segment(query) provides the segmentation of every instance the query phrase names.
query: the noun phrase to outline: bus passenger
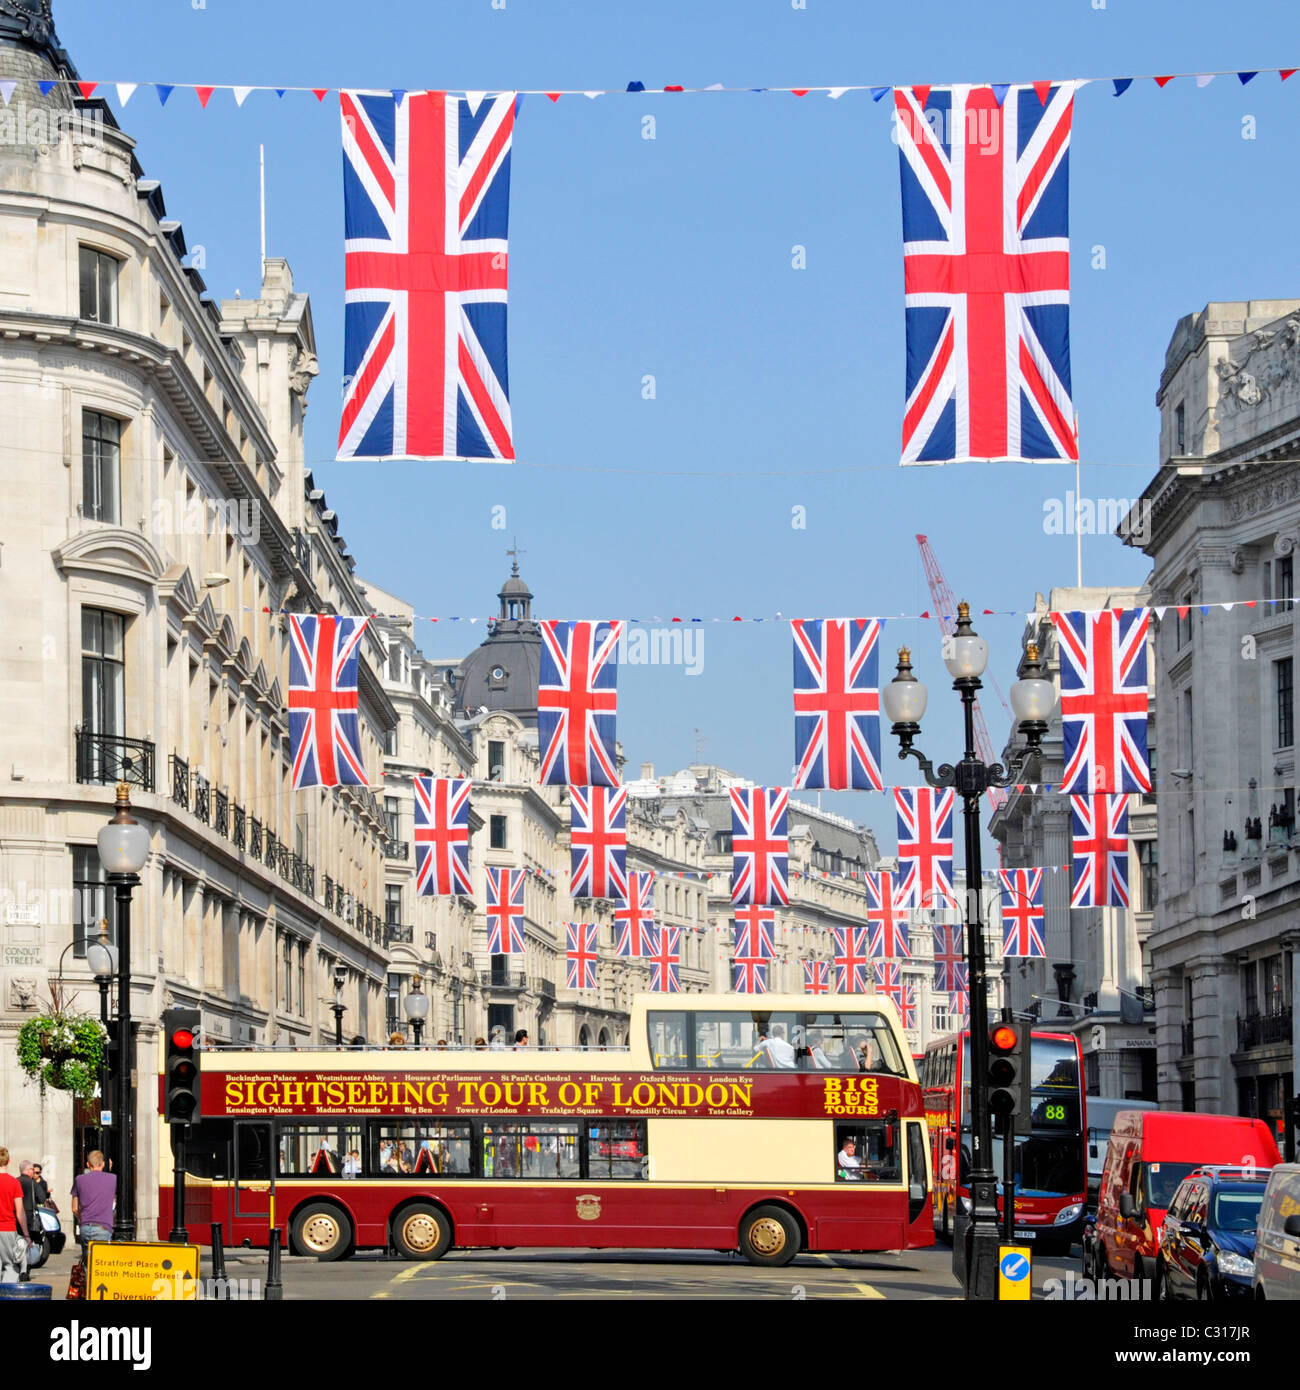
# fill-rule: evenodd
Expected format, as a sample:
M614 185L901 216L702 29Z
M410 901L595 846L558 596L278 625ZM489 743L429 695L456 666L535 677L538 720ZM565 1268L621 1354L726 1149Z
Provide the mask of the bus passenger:
M818 1031L811 1031L808 1035L808 1058L812 1068L827 1070L831 1069L831 1064L823 1048L823 1035Z
M344 1162L342 1172L344 1177L356 1177L360 1175L361 1169L360 1153L356 1150L349 1150Z
M863 1162L857 1155L856 1144L853 1138L846 1138L837 1157L837 1163L843 1177L862 1177L860 1170Z
M766 1025L760 1025L758 1049L755 1059L760 1055L765 1056L767 1060L767 1065L781 1069L796 1069L796 1058L794 1048L786 1039L784 1026L780 1024L771 1026L770 1035Z
M875 1050L872 1042L864 1035L859 1035L854 1042L853 1052L854 1062L857 1070L865 1072L877 1070Z

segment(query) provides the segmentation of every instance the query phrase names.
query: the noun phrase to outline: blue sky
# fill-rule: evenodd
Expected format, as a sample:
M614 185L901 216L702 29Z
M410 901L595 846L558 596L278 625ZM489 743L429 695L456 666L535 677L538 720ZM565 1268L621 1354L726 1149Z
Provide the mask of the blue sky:
M1073 486L1072 470L1004 465L897 469L904 365L898 161L884 104L867 96L653 95L524 100L512 166L510 372L516 447L530 467L335 463L342 353L342 211L337 99L253 94L241 110L221 91L202 112L191 92L177 92L165 110L143 89L119 115L192 247L202 246L212 295L254 294L258 268L257 145L266 143L269 253L289 258L298 287L311 292L322 364L309 409L308 454L364 575L430 614L489 614L516 533L540 614L572 617L880 614L930 607L913 534L928 532L955 591L977 609L1029 609L1036 590L1074 581L1075 539L1044 533L1044 504ZM934 0L908 7L840 0L687 0L622 6L599 0L391 0L381 5L139 0L130 7L57 0L58 30L85 78L118 81L470 89L700 85L813 85L1011 81L1300 65L1300 22L1293 2L1257 0L1246 24L1210 0ZM1138 83L1120 100L1101 82L1079 92L1071 151L1072 359L1087 497L1137 497L1157 459L1155 388L1174 323L1209 300L1300 295L1295 152L1300 121L1300 74L1290 81ZM706 626L703 673L633 666L622 670L619 731L632 771L646 758L662 770L694 759L698 728L706 757L762 782L787 782L793 751L790 638L783 624ZM938 760L959 754L958 702L944 687L935 625L907 621L886 628L886 652L907 639L932 693L924 744ZM1101 536L1084 540L1085 583L1139 583L1146 559ZM881 797L841 794L824 803L871 825L893 851L893 808ZM1023 620L984 618L998 682L1010 685ZM452 656L475 644L483 628L419 625L425 652ZM910 781L886 734L885 778ZM997 702L985 705L995 743L1007 728ZM805 247L806 269L792 270L793 247Z

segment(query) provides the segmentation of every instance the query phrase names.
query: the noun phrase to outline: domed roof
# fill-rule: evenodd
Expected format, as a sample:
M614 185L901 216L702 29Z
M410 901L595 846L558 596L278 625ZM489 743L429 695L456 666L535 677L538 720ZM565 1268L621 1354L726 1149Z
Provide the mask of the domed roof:
M508 711L530 726L536 726L541 647L540 629L531 616L532 591L519 575L517 561L499 593L500 610L485 641L459 664L454 675L455 707L459 717L471 717L483 709Z

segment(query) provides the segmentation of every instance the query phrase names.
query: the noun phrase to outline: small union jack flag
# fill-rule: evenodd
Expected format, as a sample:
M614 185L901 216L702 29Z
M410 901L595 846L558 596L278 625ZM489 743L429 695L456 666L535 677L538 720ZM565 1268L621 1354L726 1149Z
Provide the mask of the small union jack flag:
M731 788L734 870L731 903L767 906L788 905L788 793L785 789Z
M524 913L525 875L522 869L489 866L486 870L487 895L486 916L488 931L488 954L525 954Z
M539 745L541 749L541 784L616 787L619 781L615 753L617 648L624 622L546 620L541 623L542 645L538 697Z
M774 955L775 910L755 905L750 905L733 909L734 922L735 954L737 958L771 959Z
M901 964L893 963L875 964L874 971L876 992L889 998L902 1012L904 983Z
M288 700L293 789L368 784L360 738L358 710L359 649L368 620L364 617L290 615L290 666Z
M631 872L628 876L626 900L614 908L614 924L619 932L615 955L620 957L643 958L652 954L656 942L657 932L654 922L654 874L650 872Z
M754 994L767 992L767 981L768 963L766 959L739 956L733 959L733 990L738 993Z
M680 972L680 942L681 928L665 925L659 930L657 943L649 958L651 962L651 975L650 988L652 992L680 992L681 987Z
M868 991L868 979L867 970L869 959L866 949L866 929L858 927L837 927L832 929L833 937L833 961L836 973L836 993L864 993Z
M414 802L414 837L416 860L416 896L473 895L469 869L469 805L472 782L468 779L447 779L416 776L413 780Z
M910 983L905 985L901 1009L902 1025L905 1029L915 1029L917 1025L916 987Z
M902 902L902 892L895 884L894 877L890 870L866 873L867 915L870 926L869 954L871 958L909 958L908 913Z
M1074 881L1070 907L1126 907L1130 905L1129 880L1128 796L1103 794L1071 797Z
M597 988L598 925L569 923L566 930L567 944L566 958L568 963L566 984L569 989L593 990Z
M570 789L571 811L571 893L574 898L601 898L626 902L628 895L626 864L626 788L611 789L602 786L574 787Z
M796 749L795 786L801 788L883 790L880 768L880 702L878 668L880 622L866 619L792 620L794 647L794 694Z
M934 987L936 991L950 992L957 988L959 972L965 970L963 927L959 924L938 923L933 928Z
M958 1027L962 1027L969 1016L970 1010L969 993L967 989L951 992L949 999L949 1014L956 1022Z
M1060 702L1063 728L1065 769L1059 791L1078 794L1152 791L1148 747L1147 641L1150 615L1146 609L1118 609L1092 613L1078 612L1054 613L1060 657Z
M828 994L830 990L830 964L823 960L804 960L805 992L812 995Z
M952 884L953 866L953 817L956 796L952 789L938 790L929 788L899 787L895 791L898 831L899 872L904 876L898 890L899 905L914 908L937 908L944 905L957 906Z
M1043 870L1022 869L1000 871L1002 890L1001 914L1004 933L1003 956L1032 957L1045 957L1043 887Z

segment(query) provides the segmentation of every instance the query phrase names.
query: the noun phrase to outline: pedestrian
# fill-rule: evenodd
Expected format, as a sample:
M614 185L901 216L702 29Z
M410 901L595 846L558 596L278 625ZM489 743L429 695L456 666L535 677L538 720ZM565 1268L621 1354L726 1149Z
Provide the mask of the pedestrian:
M514 1045L514 1050L520 1050L529 1047L529 1032L525 1029L520 1029L516 1031Z
M89 1242L94 1241L111 1242L115 1208L117 1177L105 1170L105 1157L101 1150L93 1150L86 1155L86 1170L71 1184L72 1212L78 1223L78 1239L82 1247L83 1263L87 1260Z
M35 1163L31 1160L22 1160L19 1164L19 1173L18 1180L23 1193L24 1205L24 1212L30 1243L38 1245L44 1240L44 1231L38 1220L36 1190L34 1175ZM28 1282L30 1278L30 1269L25 1269L19 1276L20 1282Z
M6 1147L0 1146L0 1284L12 1284L20 1281L27 1270L27 1248L30 1238L24 1204L24 1191L19 1181L8 1172L10 1154Z
M43 1166L36 1162L33 1166L33 1174L37 1205L46 1207L52 1212L57 1213L59 1209L51 1196L47 1182L43 1178Z

